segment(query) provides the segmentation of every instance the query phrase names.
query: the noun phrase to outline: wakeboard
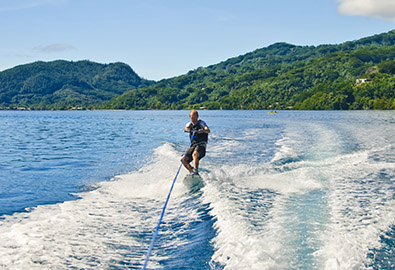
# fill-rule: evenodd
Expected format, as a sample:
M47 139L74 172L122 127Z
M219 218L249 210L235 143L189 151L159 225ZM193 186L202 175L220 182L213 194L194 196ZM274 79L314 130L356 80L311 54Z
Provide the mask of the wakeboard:
M204 185L203 179L202 179L200 175L187 175L182 181L183 183L187 188L189 190L192 192L200 190Z

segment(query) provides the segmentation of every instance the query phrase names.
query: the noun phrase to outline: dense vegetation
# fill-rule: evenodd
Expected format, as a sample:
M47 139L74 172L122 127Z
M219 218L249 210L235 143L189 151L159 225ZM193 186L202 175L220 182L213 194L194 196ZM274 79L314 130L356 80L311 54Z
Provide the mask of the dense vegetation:
M39 62L15 67L0 73L0 109L15 109L19 107L34 109L68 109L72 108L95 109L181 109L196 108L219 109L304 109L308 110L387 109L395 109L395 30L389 32L337 45L297 46L285 43L277 43L205 68L200 67L183 75L155 82L142 79L126 64L118 63L104 65L88 61L70 62L65 61Z
M121 94L128 90L149 85L153 83L140 78L128 65L121 63L116 63L105 65L87 61L70 62L58 60L51 62L39 62L18 66L11 69L0 72L0 108L5 109L27 108L32 109L65 109L78 108L83 109L94 108L103 102Z
M277 43L265 48L204 68L198 68L184 75L160 81L146 88L130 90L106 103L100 108L115 109L184 109L193 107L197 108L202 107L209 109L322 109L328 110L351 109L395 109L395 31L337 45L305 46L297 46L284 43Z

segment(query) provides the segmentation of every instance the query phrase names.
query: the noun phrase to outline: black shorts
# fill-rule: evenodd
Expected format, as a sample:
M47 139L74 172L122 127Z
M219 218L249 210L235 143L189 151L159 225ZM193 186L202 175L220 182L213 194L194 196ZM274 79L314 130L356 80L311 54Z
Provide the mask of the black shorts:
M206 152L206 148L203 146L191 146L188 150L186 156L187 161L190 162L193 160L192 157L193 152L196 150L198 153L198 158L199 160L205 156Z

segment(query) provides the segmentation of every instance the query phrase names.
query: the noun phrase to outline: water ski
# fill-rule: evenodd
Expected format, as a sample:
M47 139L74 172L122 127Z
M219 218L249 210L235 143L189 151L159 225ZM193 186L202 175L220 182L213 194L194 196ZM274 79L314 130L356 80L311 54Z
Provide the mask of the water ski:
M198 175L188 175L183 179L183 183L188 189L188 190L192 191L196 191L203 187L204 185L203 179Z

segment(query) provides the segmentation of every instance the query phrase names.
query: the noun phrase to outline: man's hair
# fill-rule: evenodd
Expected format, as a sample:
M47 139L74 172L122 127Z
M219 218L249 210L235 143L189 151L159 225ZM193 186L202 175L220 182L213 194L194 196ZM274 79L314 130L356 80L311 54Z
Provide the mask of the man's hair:
M196 109L192 109L190 112L190 116L191 114L196 112L197 116L199 116L198 111Z

